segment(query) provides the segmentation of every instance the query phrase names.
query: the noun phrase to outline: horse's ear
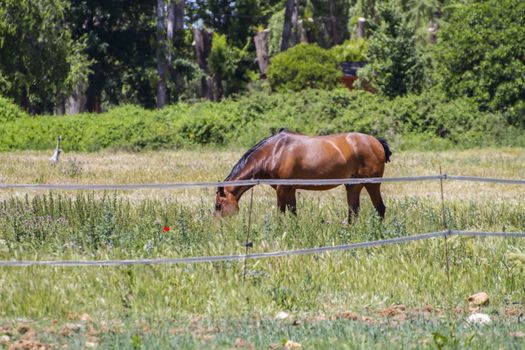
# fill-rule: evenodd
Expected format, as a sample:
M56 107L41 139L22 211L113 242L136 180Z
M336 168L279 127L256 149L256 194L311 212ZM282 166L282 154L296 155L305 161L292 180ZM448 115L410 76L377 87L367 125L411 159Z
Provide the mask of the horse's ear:
M225 197L224 187L220 186L222 187L218 187L217 189L217 193L218 193L220 197Z

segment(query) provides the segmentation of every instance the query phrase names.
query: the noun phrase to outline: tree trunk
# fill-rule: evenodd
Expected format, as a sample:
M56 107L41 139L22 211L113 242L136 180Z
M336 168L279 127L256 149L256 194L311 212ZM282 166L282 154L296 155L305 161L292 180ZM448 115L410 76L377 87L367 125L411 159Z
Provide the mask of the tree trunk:
M205 75L201 79L201 97L213 100L213 82L210 77L209 70L207 62L208 57L211 51L213 35L213 31L210 31L203 28L193 28L193 35L195 50L199 67L204 71Z
M172 50L173 52L173 39L174 35L175 17L175 6L174 0L169 0L167 11L167 24L166 31L167 37L166 35L167 41L167 61L168 67L171 67L173 59Z
M254 37L254 43L255 43L257 59L260 72L260 79L266 79L266 75L269 63L268 50L268 42L269 30L268 29L258 32Z
M175 13L175 30L177 31L181 31L184 29L184 25L185 5L185 0L171 0L176 2L174 11Z
M75 88L65 102L65 106L64 110L65 114L77 114L85 112L86 108L87 100L84 87L82 86L85 84L77 83Z
M176 51L182 49L184 42L184 24L185 4L185 0L170 0L170 4L168 6L167 39L169 44L168 59L168 65L171 79L174 81L174 90L172 97L177 101L182 92L183 86L183 76L174 68L173 63Z
M165 9L164 0L157 0L156 15L157 13L157 71L158 75L157 92L157 108L161 108L165 106L167 102L166 75L167 68L166 55L166 41L165 36L166 30L164 20L165 22Z
M333 45L338 45L342 44L342 36L339 31L338 28L337 23L337 19L336 17L334 0L330 0L329 6L330 16L330 25L329 23L330 29L332 42L330 43Z
M222 82L222 77L220 74L216 74L214 77L216 89L216 94L215 99L219 101L221 100L224 94L224 90Z
M285 16L282 37L281 47L281 51L284 51L293 46L298 42L296 30L297 26L298 16L298 0L287 0L285 7Z

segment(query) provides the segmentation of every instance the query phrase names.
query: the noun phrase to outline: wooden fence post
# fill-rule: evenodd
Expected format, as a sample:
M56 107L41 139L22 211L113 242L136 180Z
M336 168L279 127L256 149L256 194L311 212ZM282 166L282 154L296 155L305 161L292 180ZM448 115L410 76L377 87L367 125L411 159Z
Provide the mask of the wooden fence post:
M259 32L254 36L254 43L255 43L257 59L260 73L260 79L266 79L266 75L269 63L268 50L268 44L269 28Z

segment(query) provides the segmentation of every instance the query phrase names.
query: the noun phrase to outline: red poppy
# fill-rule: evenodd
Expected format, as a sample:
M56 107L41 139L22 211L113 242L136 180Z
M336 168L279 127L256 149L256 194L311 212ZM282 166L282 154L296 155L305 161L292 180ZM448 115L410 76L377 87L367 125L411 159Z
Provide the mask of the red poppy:
M163 232L167 232L170 231L170 227L168 226L164 226L163 228Z

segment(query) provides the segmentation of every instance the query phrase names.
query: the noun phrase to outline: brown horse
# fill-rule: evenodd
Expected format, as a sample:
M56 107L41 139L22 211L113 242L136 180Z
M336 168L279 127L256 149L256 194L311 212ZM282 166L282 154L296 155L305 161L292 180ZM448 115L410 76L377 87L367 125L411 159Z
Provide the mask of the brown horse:
M385 163L390 160L391 151L386 140L359 133L345 133L312 137L294 133L281 129L280 132L261 141L247 151L237 163L224 181L229 181L253 179L337 179L379 177L383 176ZM357 216L359 209L360 192L364 186L366 188L380 217L384 217L385 208L380 191L380 183L345 185L347 193L347 200L349 207L349 223L353 214ZM216 196L215 213L220 216L228 216L237 213L239 209L238 203L242 195L254 185L234 186L218 187ZM277 203L281 213L288 209L291 213L296 214L296 198L295 193L297 189L316 190L328 190L338 185L271 185L277 191Z

